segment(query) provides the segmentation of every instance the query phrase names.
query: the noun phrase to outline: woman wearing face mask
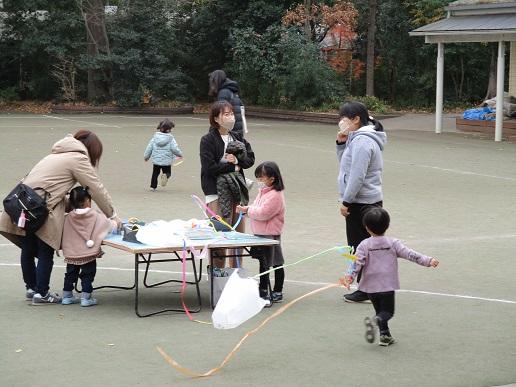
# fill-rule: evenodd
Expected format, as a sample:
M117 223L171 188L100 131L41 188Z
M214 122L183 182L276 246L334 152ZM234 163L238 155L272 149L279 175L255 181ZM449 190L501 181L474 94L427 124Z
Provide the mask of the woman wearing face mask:
M217 101L211 107L209 116L210 126L208 133L201 138L200 145L201 175L201 186L206 198L207 206L215 213L220 214L219 205L219 200L233 200L229 198L219 198L217 190L217 179L219 175L234 172L240 173L245 180L245 178L243 170L252 167L255 161L255 156L250 144L239 134L232 131L235 123L235 118L231 104L226 101ZM235 155L226 153L226 148L231 141L239 141L244 144L246 151L243 157L239 160ZM241 203L234 202L231 204L232 209L230 218L223 219L228 223L232 225L236 222L238 215L235 207ZM244 232L245 228L243 220L237 227L237 231ZM224 267L224 262L220 260L214 264L220 267ZM237 263L232 260L230 267L235 267Z
M342 105L340 109L339 131L336 140L337 156L339 163L338 183L341 207L340 212L346 219L346 232L348 244L356 250L361 241L370 237L363 224L363 217L368 210L373 207L381 207L383 199L382 185L383 158L382 154L387 138L381 123L370 117L366 107L358 102L349 102ZM358 290L344 296L345 301L352 302L361 302L369 300L367 294Z

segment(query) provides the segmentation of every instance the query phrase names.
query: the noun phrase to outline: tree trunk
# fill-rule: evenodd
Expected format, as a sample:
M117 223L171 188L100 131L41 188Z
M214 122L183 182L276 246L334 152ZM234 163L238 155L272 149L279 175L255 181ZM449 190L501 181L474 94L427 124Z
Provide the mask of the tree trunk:
M110 55L110 49L105 20L105 0L81 0L79 4L85 23L87 38L87 55L94 58L100 55ZM88 69L88 100L92 100L100 98L105 99L111 95L111 69L109 65L105 65L100 68L92 68Z
M368 21L367 44L366 74L366 95L370 96L374 96L374 83L375 49L376 18L377 6L377 0L369 0L369 14Z
M497 68L496 57L496 49L495 51L493 47L491 47L491 58L489 72L489 77L487 91L484 100L489 99L490 99L496 96L496 87Z
M390 77L389 75L390 81L389 79L390 88L389 86L390 92L390 99L389 97L390 102L394 102L396 99L396 91L397 72L396 65L395 61L391 60L390 67L390 73L389 71Z
M304 24L304 31L307 41L312 41L312 28L310 20L311 10L312 1L310 0L304 0L304 4L306 12L307 12L306 17Z

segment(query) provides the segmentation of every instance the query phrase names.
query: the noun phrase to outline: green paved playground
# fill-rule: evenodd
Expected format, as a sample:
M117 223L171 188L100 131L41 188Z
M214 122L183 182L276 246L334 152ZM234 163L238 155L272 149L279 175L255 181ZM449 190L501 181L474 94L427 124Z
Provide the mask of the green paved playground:
M248 339L222 372L206 379L190 379L169 366L155 349L158 345L182 365L200 373L217 366L243 335L279 308L277 304L236 329L219 332L209 325L190 322L183 313L167 314L141 319L135 316L133 291L101 290L95 293L100 305L82 309L78 305L33 307L25 301L18 249L0 236L0 386L189 386L489 386L516 383L516 167L516 144L494 142L452 132L437 135L425 129L432 118L415 115L382 121L389 135L384 157L384 206L392 214L389 235L398 237L411 247L441 260L435 271L400 260L401 286L390 330L398 342L387 349L364 342L362 318L373 313L371 304L347 304L342 301L343 289L334 288L302 300ZM205 115L171 117L176 123L174 134L185 155L185 162L174 169L168 187L149 192L151 165L143 161L143 151L161 117L100 115L41 115L1 114L0 119L0 193L4 196L61 137L80 128L94 130L104 143L104 155L100 163L100 174L123 218L136 217L146 221L201 217L200 211L189 195L200 194L198 142L209 126ZM339 215L336 188L337 164L334 150L336 125L250 119L248 139L254 148L257 161L274 160L280 165L286 185L287 216L283 244L287 264L345 242L344 218ZM337 280L345 268L339 254L327 254L286 270L285 302ZM106 254L100 261L95 284L130 285L133 278L133 260L129 255L106 247ZM177 285L142 290L142 310L162 307L171 303L180 306ZM181 271L180 264L164 264L153 269L152 280L159 281ZM62 258L56 256L51 288L61 293L64 272ZM209 283L203 280L201 287L204 307L195 317L209 322ZM258 271L258 263L250 259L243 262L252 275ZM189 287L186 298L193 303L194 293Z

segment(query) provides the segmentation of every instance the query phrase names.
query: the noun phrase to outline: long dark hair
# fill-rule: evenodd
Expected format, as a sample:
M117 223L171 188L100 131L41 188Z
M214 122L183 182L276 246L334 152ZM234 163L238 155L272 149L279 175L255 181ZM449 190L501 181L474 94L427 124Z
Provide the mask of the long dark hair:
M89 198L90 202L92 198L88 190L89 188L87 187L80 186L73 188L70 192L70 204L72 208L72 209L83 208L84 208L85 203Z
M74 138L80 141L84 144L87 149L89 158L90 158L90 163L95 167L98 163L102 155L103 151L103 146L100 140L95 133L85 129L81 129L75 133Z
M285 189L279 166L275 162L271 161L266 161L257 166L255 170L255 177L258 178L263 177L274 178L274 183L273 181L272 187L277 191L281 191Z
M365 126L373 124L375 131L384 131L383 126L380 122L371 117L367 109L363 104L359 102L354 101L345 103L341 107L339 113L340 118L346 117L349 119L353 119L358 116L360 118L360 122L361 126Z
M217 96L218 92L220 88L224 83L227 78L227 77L226 73L222 70L216 70L209 74L209 88L208 95L211 96Z

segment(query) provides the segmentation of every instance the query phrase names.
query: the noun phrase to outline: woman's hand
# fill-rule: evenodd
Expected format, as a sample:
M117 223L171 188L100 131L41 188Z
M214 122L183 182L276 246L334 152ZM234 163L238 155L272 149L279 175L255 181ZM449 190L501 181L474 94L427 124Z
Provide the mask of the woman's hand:
M340 210L342 216L346 217L350 214L347 206L343 205L341 205Z
M230 163L237 164L238 162L237 157L236 159L235 155L231 154L225 154L225 156L224 158Z
M237 205L236 208L236 212L241 213L242 213L246 214L248 210L249 206L245 206Z
M111 221L115 223L116 225L117 230L120 230L122 227L122 223L121 219L117 216L113 217L115 218L111 218Z
M349 130L347 129L345 130L340 130L337 134L336 142L343 143L347 141L349 133Z
M436 267L439 265L439 261L434 258L431 258L430 262L430 266L435 268Z

